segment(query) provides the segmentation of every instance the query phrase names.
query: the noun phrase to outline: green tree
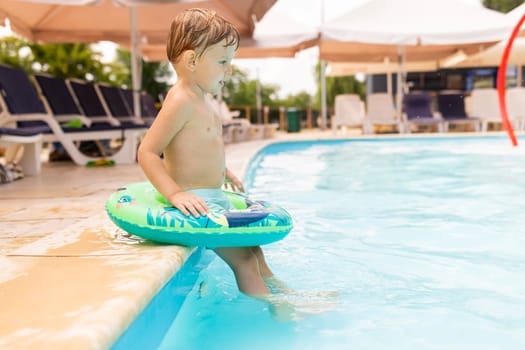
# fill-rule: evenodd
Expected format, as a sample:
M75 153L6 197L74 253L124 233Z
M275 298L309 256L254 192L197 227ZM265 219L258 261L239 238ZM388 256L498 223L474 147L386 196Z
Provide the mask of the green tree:
M247 73L235 66L232 66L232 74L230 79L225 84L223 91L223 98L227 104L239 106L246 105L255 107L257 99L257 80L250 80ZM265 106L277 106L277 94L279 87L273 84L265 84L261 83L261 88L262 104Z
M312 95L305 91L303 91L293 95L289 95L283 100L278 102L280 106L281 105L285 107L295 107L301 109L305 109L313 106L314 102Z
M339 94L357 94L361 96L361 100L365 98L366 92L366 88L365 84L359 81L353 76L345 76L341 77L326 77L326 87L327 105L332 108L334 105L335 96ZM315 68L316 79L318 88L317 89L315 107L321 109L321 65L319 61Z
M78 78L83 80L108 82L109 78L107 73L104 69L104 64L100 62L101 54L93 50L89 44L81 43L42 43L29 43L33 57L33 71L46 73L56 77L65 78Z
M141 90L148 92L150 94L158 101L160 95L165 95L169 89L171 85L170 81L172 80L174 73L169 62L165 61L157 62L147 62L143 60L141 62L142 67L141 86ZM131 53L128 51L117 47L116 58L116 62L125 66L128 71L131 72ZM128 88L132 88L131 74L128 74L124 83Z
M518 6L524 3L524 1L522 0L483 0L483 5L486 7L500 12L507 13L509 12Z
M91 44L75 43L31 43L21 38L12 36L4 38L0 40L0 62L23 69L29 73L46 73L57 77L66 78L76 78L84 80L109 83L113 85L122 85L122 81L129 75L129 71L122 65L117 62L107 63L101 63L102 54L92 49Z
M31 72L31 67L33 60L30 47L29 47L27 42L24 40L14 36L8 36L0 39L0 63L20 68L27 72Z

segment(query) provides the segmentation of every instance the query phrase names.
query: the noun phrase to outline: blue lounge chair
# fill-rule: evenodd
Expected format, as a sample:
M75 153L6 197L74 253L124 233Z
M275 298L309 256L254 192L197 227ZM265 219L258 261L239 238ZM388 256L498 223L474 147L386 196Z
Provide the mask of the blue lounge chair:
M70 79L66 81L70 88L84 114L93 121L96 125L108 125L119 126L125 129L146 129L145 125L140 125L132 123L126 123L124 126L119 119L112 115L111 111L93 84L82 80L74 79Z
M406 124L405 131L410 134L412 125L418 126L423 125L436 125L439 132L445 132L445 121L437 115L433 113L431 95L424 93L414 93L412 94L403 95L403 116Z
M36 74L34 77L37 86L44 98L44 101L56 119L62 122L76 120L80 120L82 124L88 127L87 129L82 129L82 131L91 131L124 130L138 128L144 129L143 126L126 125L122 124L116 119L112 118L106 114L106 110L101 107L101 103L96 95L92 105L88 104L86 109L81 108L77 103L78 98L72 92L65 79L54 77L48 75ZM95 142L100 152L103 156L108 156L112 154L113 150L105 146L101 139L95 140ZM73 132L78 131L78 128L61 127L65 132Z
M47 110L38 93L26 72L20 69L0 64L0 87L1 91L0 104L4 116L2 125L15 125L20 129L38 128L43 134L43 141L52 142L58 141L62 144L75 163L84 165L91 161L101 158L84 155L76 146L74 141L116 139L121 137L124 141L120 149L108 158L118 163L134 163L136 159L136 150L139 138L145 130L135 129L125 129L117 125L111 125L100 127L86 126L79 128L66 128L61 126L58 119L52 112ZM64 119L79 118L82 115L63 115ZM54 106L61 106L60 102ZM48 108L53 104L48 103Z
M57 121L62 122L71 122L79 119L84 126L89 127L92 125L93 121L85 116L77 104L74 98L71 94L66 84L64 79L42 74L35 74L34 78L37 89L43 98L43 103Z
M440 93L437 97L437 102L438 110L445 122L445 131L448 131L450 125L472 125L477 132L481 132L481 119L476 117L468 117L465 108L465 94L461 93Z
M140 96L141 118L147 123L151 123L157 115L158 111L157 107L155 106L155 102L152 96L145 92L141 92ZM130 111L133 111L133 105L134 107L133 98L133 91L129 89L119 89Z
M121 124L130 125L128 124L142 125L146 124L145 120L141 117L133 114L132 110L125 100L120 88L112 86L105 84L99 83L94 85L96 90L103 99L105 105L113 117L117 119Z

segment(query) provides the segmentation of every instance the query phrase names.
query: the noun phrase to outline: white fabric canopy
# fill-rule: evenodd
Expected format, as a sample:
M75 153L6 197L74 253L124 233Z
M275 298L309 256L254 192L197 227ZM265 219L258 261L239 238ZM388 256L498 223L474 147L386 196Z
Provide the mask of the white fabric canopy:
M478 53L468 56L468 58L453 66L455 67L480 67L497 66L500 64L502 55L508 41L504 40L489 48ZM515 65L525 65L525 38L516 38L513 43L509 57L508 64Z
M512 29L512 25L504 14L484 8L483 6L456 0L371 0L359 7L321 26L321 41L320 54L322 58L333 61L353 61L364 62L369 61L382 62L386 56L392 61L396 61L399 47L405 47L407 57L411 60L441 59L462 49L466 54L475 52L507 37Z
M513 21L514 25L517 24L517 23L525 13L525 1L523 4L517 7L508 13L507 14L506 16L512 21Z
M485 8L480 5L473 5L464 1L452 0L398 0L394 1L382 0L371 0L360 7L322 26L323 38L345 41L352 41L368 43L415 45L445 45L463 43L477 43L498 40L507 35L510 27L508 19L504 14Z
M259 21L255 21L253 34L251 37L245 36L241 37L240 45L235 57L236 59L249 58L288 57L294 57L298 51L317 45L319 36L318 29L298 22L273 10L273 7ZM142 50L147 59L153 61L166 59L165 46L162 42L162 44L145 44L141 45ZM130 0L133 1L144 1L142 0ZM118 0L121 1L131 1L129 0Z

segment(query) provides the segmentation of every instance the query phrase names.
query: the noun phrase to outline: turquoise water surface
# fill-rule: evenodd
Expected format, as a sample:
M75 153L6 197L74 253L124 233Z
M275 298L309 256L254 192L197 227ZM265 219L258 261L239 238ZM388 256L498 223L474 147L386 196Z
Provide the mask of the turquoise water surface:
M506 138L477 138L477 139L310 142L275 144L264 149L253 161L246 180L250 195L276 203L288 209L294 218L295 228L284 240L265 247L268 262L278 277L294 289L310 291L338 291L333 310L305 315L288 322L276 322L266 304L244 296L238 292L230 269L217 257L203 269L175 319L160 342L160 349L491 349L525 349L525 150L511 147ZM321 300L304 296L302 302L315 306Z

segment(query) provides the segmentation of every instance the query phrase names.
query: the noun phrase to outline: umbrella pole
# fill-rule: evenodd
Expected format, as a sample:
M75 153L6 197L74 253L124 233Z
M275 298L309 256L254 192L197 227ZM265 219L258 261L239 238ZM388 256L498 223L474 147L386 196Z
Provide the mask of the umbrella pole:
M392 99L393 94L392 83L392 77L393 73L391 69L389 56L384 58L384 63L387 68L386 70L387 88L387 92Z
M259 73L259 69L257 66L256 71L256 107L257 121L258 125L263 123L262 118L262 95L260 77Z
M397 84L396 89L396 106L399 120L402 120L402 103L404 92L404 81L403 77L404 63L405 58L404 53L404 46L398 46L398 67L396 83Z
M325 130L327 127L327 102L326 79L326 62L322 59L320 63L321 87L321 126L321 130ZM324 9L324 0L322 0L321 3L320 16L321 14L321 24L324 23L325 16Z
M325 130L327 127L327 101L326 80L326 63L323 59L321 62L321 109L322 121L321 130Z
M133 104L134 116L141 117L140 99L141 81L141 68L139 64L139 49L138 36L136 24L136 14L134 6L130 6L129 9L130 26L131 54L131 66L133 98Z

